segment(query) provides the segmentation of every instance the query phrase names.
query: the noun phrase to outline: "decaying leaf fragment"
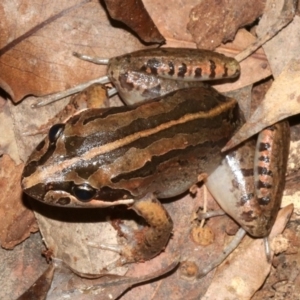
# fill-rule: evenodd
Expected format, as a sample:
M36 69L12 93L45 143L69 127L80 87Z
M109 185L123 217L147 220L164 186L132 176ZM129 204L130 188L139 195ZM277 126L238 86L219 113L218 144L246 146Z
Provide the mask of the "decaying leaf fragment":
M113 275L101 275L76 274L67 266L61 261L54 259L56 269L54 275L52 284L47 296L47 300L69 298L70 296L73 300L90 299L107 299L109 300L117 298L130 288L135 285L155 279L173 271L178 264L178 259L174 259L174 261L168 265L158 270L143 276L137 276L133 277ZM84 294L86 298L82 298Z
M227 144L222 151L228 150L262 130L262 129L288 117L299 113L300 109L300 105L298 88L299 84L299 69L298 50L300 45L299 40L299 34L300 18L295 16L296 4L295 0L282 0L274 2L270 0L266 5L266 10L257 29L259 36L256 42L247 49L234 57L239 61L243 59L250 53L246 50L257 49L254 47L262 44L271 67L273 76L275 80L260 105L247 122ZM288 43L289 47L282 47Z
M125 1L119 0L105 0L106 5L109 12L112 18L118 20L122 22L135 31L142 40L148 43L157 43L161 44L165 42L165 38L161 34L154 23L144 6L142 0L129 0Z
M54 124L63 123L67 120L72 116L83 110L91 108L102 107L106 107L108 100L106 88L104 85L98 84L94 84L80 93L72 96L68 104L56 115L52 118L48 120L48 122L39 127L36 131L24 132L23 135L29 135L46 134L49 130Z
M233 39L238 29L255 21L263 12L265 4L265 0L253 1L244 0L240 1L230 0L222 0L220 1L202 1L191 10L190 16L190 20L187 26L188 31L192 34L198 48L214 49L221 44Z
M279 49L283 49L285 54L285 48L281 46L283 45L283 41L279 37L278 32L280 35L283 31L282 29L293 20L296 10L296 1L292 0L278 0L275 5L273 0L269 0L266 4L265 10L263 15L256 30L258 37L254 43L245 49L241 52L235 57L237 61L241 62L243 60L260 47L262 46L266 52L265 44L270 44L269 40L273 41L277 40L279 42L273 49L277 54ZM274 68L272 68L274 77L275 77L279 74L274 72ZM290 58L285 59L285 63L289 61L291 57ZM276 61L277 66L279 61Z
M0 235L1 247L8 249L13 249L15 245L20 243L30 235L30 233L37 231L37 226L33 212L24 205L22 201L22 191L20 183L23 166L21 165L15 165L14 161L7 155L3 155L0 160L0 229L1 227Z
M18 298L18 300L32 300L30 299L41 300L46 299L46 296L52 282L53 277L55 268L53 264L51 264L47 269L36 281L29 289Z
M220 295L222 295L222 299L234 300L235 299L250 299L256 291L263 283L271 268L271 263L267 261L264 250L265 251L262 239L252 239L247 236L236 251L232 253L228 259L218 268L213 280L206 293L201 299L206 300L219 299L215 297L216 292ZM269 237L270 241L283 231L293 211L293 205L290 205L280 210Z
M0 87L6 91L16 103L29 94L39 96L65 90L70 87L105 74L105 67L85 62L71 55L74 51L100 57L111 57L142 48L141 44L135 36L121 28L112 27L105 11L97 0L81 0L63 1L59 3L38 1L26 3L20 0L13 1L0 1L0 71Z
M286 118L300 113L300 93L299 89L300 83L300 59L292 59L281 74L277 77L268 91L263 101L247 122L231 139L223 149L223 151L227 150L237 145L260 131L264 128Z
M265 55L263 49L260 48L249 56L244 60L240 63L241 69L241 73L238 80L232 81L225 83L221 82L213 87L222 93L242 88L251 85L264 79L270 76L272 73ZM254 42L257 38L245 29L240 29L237 33L233 42L231 43L227 43L225 47L223 46L216 49L217 52L220 52L228 56L232 56L236 57L238 51L246 48ZM239 100L240 96L235 99Z
M300 38L300 18L297 14L295 17L296 9L296 1L292 0L277 0L275 6L273 1L268 1L266 5L266 10L257 27L257 35L259 36L258 40L265 36L275 36L271 39L262 45L265 52L272 70L273 75L276 79L292 58L297 58L299 54ZM283 46L288 44L288 47Z

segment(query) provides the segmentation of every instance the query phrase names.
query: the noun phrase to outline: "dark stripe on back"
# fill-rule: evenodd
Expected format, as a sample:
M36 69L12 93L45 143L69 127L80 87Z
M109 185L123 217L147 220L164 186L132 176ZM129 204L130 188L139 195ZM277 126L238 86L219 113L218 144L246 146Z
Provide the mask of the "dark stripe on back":
M131 111L137 109L142 105L153 102L162 102L162 106L165 102L170 103L170 106L174 101L175 110L177 106L185 108L187 102L190 108L189 113L194 113L198 111L207 111L219 105L219 103L223 103L228 101L224 95L220 94L215 90L208 86L203 87L186 88L175 91L168 94L163 97L157 97L157 99L150 100L146 101L142 104L133 105L108 108L92 109L83 112L79 115L73 117L70 120L76 119L77 122L78 117L83 118L83 124L85 125L98 119L103 119L109 116L114 114L116 115L124 112ZM181 99L180 101L172 99L174 97ZM154 87L156 89L158 88Z
M114 132L100 131L85 137L75 136L65 137L65 146L69 158L81 155L91 149L125 137L143 130L154 128L170 120L169 113L159 115L150 117L146 119L141 118L133 121L132 123L128 125L115 130ZM143 148L162 138L171 138L178 134L183 133L192 134L200 131L204 134L206 127L208 132L214 129L218 130L225 123L223 123L227 116L227 111L213 118L201 118L173 126L159 131L146 137L140 138L126 146L122 146L125 150L127 146L139 148ZM175 120L181 117L181 114L185 115L186 110L177 106L174 110L175 116ZM207 138L210 138L208 134Z
M166 162L175 158L181 159L185 157L190 155L188 154L197 150L200 157L202 151L201 150L203 147L208 149L213 148L217 145L222 145L226 143L226 138L216 143L208 142L196 145L191 145L183 149L178 149L172 150L162 155L158 156L153 156L149 162L148 160L144 166L136 170L129 172L121 174L111 179L112 183L117 183L123 180L128 180L136 178L144 178L150 176L152 176L156 174L157 167L162 163ZM207 156L207 153L202 153L202 158L198 158L197 161L205 160Z
M172 98L169 99L170 105L174 108L167 112L151 116L147 118L139 118L134 120L129 124L123 127L117 128L113 131L108 131L105 127L105 120L99 119L99 124L96 123L92 124L96 127L96 132L87 136L82 136L74 135L65 137L65 143L67 151L71 157L77 155L79 156L91 148L103 145L116 140L141 131L154 128L162 124L172 120L176 120L187 114L192 114L200 111L207 112L214 108L218 104L215 96L210 102L210 98L206 99L207 95L202 94L203 101L199 101L189 98L184 101L171 103ZM194 123L198 130L206 127L217 128L219 127L223 119L227 119L228 111L226 111L221 114L212 119L213 118L203 118L198 122ZM117 107L112 110L108 111L107 115L112 113L117 114L113 117L118 118L117 112L121 111L122 112L126 111L125 107ZM190 127L189 122L166 129L171 132L177 130L178 126L183 126L183 128ZM93 115L90 119L94 118L95 123L96 121L98 117ZM227 99L223 96L218 98L218 100L222 100ZM82 119L85 121L86 115L82 115ZM136 108L131 107L127 110L132 110ZM186 132L189 132L190 128L186 128ZM230 121L235 122L235 117L234 119ZM96 110L93 114L97 114ZM140 114L136 114L137 117Z
M188 132L189 137L190 136L195 133L195 138L200 144L201 139L207 140L210 136L212 128L211 119L198 119L186 123L180 124L168 129L159 132L155 134L144 137L130 143L114 150L97 156L90 160L84 161L79 161L77 166L75 166L76 171L81 177L86 179L104 165L112 164L117 158L125 156L127 151L132 148L143 149L154 143L154 142L162 140L164 138L170 139L179 134ZM94 136L88 138L92 141L81 139L82 145L78 145L71 138L69 143L66 139L66 147L68 147L68 154L69 158L82 155L86 150L85 142L91 148L95 146L89 143L95 143L99 139ZM220 141L221 147L224 146L228 138L228 137ZM213 122L217 130L220 125L219 122ZM199 132L199 128L201 128L201 132ZM204 138L206 134L208 138ZM71 147L75 144L75 148ZM80 146L80 148L76 147Z
M80 121L81 119L82 121L82 116L84 114L83 123L83 125L87 125L89 123L97 120L98 119L103 119L110 115L114 114L117 115L124 112L135 110L138 107L134 106L122 106L118 107L106 108L96 109L92 109L89 113L89 110L86 111L86 113L85 115L83 111L82 115L79 115L75 116L68 121L74 125L75 123L72 123L73 118L75 118L76 118L76 121L77 122L79 118L78 118L75 117L80 117ZM92 112L91 117L88 117L88 114Z
M23 171L23 178L28 177L36 171L37 167L38 167L45 164L50 157L51 157L54 152L56 148L56 143L52 143L50 144L49 144L48 148L45 152L37 161L31 159L33 158L29 157L28 161L30 161L25 167ZM42 141L37 147L37 149L42 149L42 143L44 147L45 141Z

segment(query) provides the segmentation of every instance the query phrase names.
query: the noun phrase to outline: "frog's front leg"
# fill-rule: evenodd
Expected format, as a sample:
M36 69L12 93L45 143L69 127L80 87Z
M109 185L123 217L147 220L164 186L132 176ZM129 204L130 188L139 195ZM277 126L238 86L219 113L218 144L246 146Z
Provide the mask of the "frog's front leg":
M206 185L213 196L225 212L229 215L242 227L244 231L257 238L265 238L265 243L275 221L280 205L284 187L290 138L288 122L284 121L267 128L260 133L258 137L257 142L253 139L249 140L237 149L226 156L219 167L207 178ZM209 271L223 260L221 259L219 263L213 262L207 269ZM240 231L240 238L242 238L242 231Z
M121 246L119 245L110 245L104 244L98 245L100 248L114 251L119 253L122 257L118 263L121 264L148 260L159 254L166 245L170 237L173 227L173 223L171 218L166 210L161 203L157 200L153 194L147 194L146 196L140 199L136 200L130 208L134 210L139 215L144 218L148 226L144 226L140 229L136 230L132 230L124 224L120 224L119 227L121 232L125 237L127 241L126 245Z

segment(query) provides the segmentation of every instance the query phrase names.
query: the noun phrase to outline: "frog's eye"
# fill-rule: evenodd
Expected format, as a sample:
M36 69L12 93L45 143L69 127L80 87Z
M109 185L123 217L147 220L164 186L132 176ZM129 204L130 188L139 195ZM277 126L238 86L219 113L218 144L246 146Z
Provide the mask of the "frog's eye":
M77 185L73 187L73 193L76 198L80 201L83 202L87 202L93 199L96 193L96 190L89 185L87 184L80 184L82 185Z
M52 126L49 131L48 135L50 143L54 143L59 137L62 133L64 129L65 125L66 124L56 124Z

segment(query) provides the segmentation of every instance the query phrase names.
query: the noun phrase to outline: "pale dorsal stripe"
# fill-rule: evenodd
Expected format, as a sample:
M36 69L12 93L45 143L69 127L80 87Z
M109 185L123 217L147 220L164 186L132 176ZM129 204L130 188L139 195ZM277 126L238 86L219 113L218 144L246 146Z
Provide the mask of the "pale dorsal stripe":
M59 163L59 165L51 165L46 167L40 166L40 170L44 175L37 175L41 172L35 172L30 176L23 179L23 184L28 188L37 184L41 181L41 176L47 181L51 181L52 174L60 172L64 169L69 167L74 164L75 164L80 160L88 160L96 156L111 152L112 151L122 147L144 137L150 136L159 132L177 125L186 123L197 119L212 118L231 108L236 101L234 99L230 99L230 101L225 102L215 107L207 112L199 112L187 114L183 116L177 120L173 120L160 124L159 126L134 133L125 137L106 144L92 149L83 154L80 158L76 157ZM56 178L57 181L57 175Z

